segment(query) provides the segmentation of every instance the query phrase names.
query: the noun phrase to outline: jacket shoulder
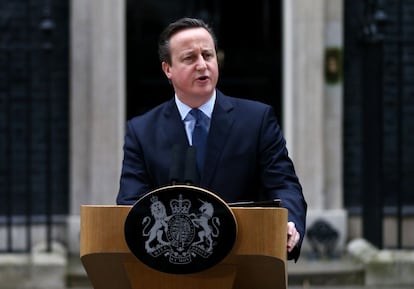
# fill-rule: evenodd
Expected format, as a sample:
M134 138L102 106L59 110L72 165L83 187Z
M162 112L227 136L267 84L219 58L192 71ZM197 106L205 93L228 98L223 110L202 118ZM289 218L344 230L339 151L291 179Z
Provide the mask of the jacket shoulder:
M173 108L174 102L171 100L160 104L153 108L147 111L142 114L135 116L128 120L128 123L133 125L137 125L142 124L149 122L153 122L158 119L162 115L171 113L171 111Z

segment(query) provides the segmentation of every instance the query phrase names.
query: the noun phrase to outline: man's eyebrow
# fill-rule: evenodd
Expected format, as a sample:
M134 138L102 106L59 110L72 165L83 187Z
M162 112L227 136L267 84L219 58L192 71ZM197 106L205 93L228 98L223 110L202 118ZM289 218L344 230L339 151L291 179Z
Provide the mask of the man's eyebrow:
M194 53L194 49L187 49L182 51L181 50L180 55L184 55Z

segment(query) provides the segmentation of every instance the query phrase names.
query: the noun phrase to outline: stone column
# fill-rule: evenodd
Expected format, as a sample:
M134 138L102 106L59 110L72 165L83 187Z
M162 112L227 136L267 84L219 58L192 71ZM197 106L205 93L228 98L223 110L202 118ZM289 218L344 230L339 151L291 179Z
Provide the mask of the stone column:
M304 189L310 209L324 209L323 191L324 181L324 144L323 140L324 132L324 96L323 69L324 36L323 32L324 18L324 0L309 1L305 0L286 0L284 4L285 29L284 50L285 67L284 78L285 89L284 100L285 130L289 151L294 160L296 169Z
M122 156L122 151L125 117L125 60L125 12L124 1L100 0L85 1L81 0L71 0L71 90L70 111L71 115L70 156L70 215L68 223L69 248L71 252L79 252L79 217L80 205L87 204L114 204L118 187Z
M327 84L324 77L324 59L326 48L334 46L342 50L342 0L285 0L283 5L284 9L284 53L283 57L284 61L284 131L287 141L289 151L302 184L305 196L309 205L308 218L308 230L312 227L318 219L326 222L335 230L339 232L338 249L343 251L346 238L346 214L342 204L342 82L333 85ZM304 249L309 249L305 240Z
M338 65L339 73L339 78L338 82L328 83L325 80L325 119L324 130L325 152L326 178L325 185L326 207L329 209L338 209L343 208L342 195L343 197L343 184L342 180L343 170L343 153L342 149L343 139L343 78L342 63ZM325 49L336 50L340 55L339 61L342 61L343 45L343 0L325 0Z

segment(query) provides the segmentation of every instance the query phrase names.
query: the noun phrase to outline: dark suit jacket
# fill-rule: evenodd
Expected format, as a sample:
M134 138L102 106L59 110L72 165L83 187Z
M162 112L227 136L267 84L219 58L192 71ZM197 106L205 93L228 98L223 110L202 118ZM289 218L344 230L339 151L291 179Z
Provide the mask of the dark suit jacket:
M288 257L297 259L305 232L305 219L307 206L303 196L302 190L285 146L285 141L272 108L262 103L229 97L217 90L217 97L212 116L208 139L204 171L202 172L199 185L214 192L227 202L251 200L273 199L278 198L282 200L282 206L288 209L289 221L294 222L301 237L298 248ZM189 146L184 126L174 100L173 99L160 105L143 115L131 119L127 124L124 149L124 158L117 204L134 204L141 195L162 186L171 184L170 173L173 158L171 150L174 146L178 145L184 148Z

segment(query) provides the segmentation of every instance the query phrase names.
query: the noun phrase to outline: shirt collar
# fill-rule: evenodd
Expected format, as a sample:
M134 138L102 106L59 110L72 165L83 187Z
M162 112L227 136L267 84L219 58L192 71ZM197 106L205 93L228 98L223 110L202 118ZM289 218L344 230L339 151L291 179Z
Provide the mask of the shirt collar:
M197 108L199 109L206 115L211 119L212 113L213 111L216 98L216 91L214 90L212 97L205 103L199 107ZM179 99L176 94L175 96L175 102L179 111L182 120L184 120L187 115L192 108L181 101Z

